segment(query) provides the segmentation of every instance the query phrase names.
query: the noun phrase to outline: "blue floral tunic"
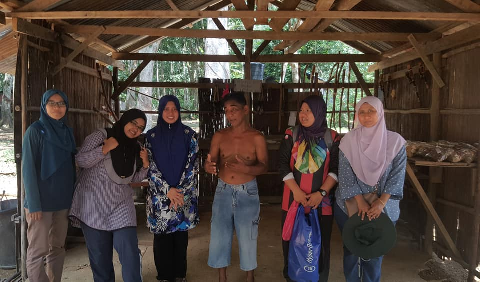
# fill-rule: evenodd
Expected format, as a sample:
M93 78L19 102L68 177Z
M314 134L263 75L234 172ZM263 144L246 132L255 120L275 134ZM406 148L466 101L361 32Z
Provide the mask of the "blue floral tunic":
M147 204L146 208L147 214L147 225L151 232L157 234L164 234L179 231L185 231L193 228L199 223L198 210L198 182L197 178L199 167L199 163L197 158L198 146L197 134L192 129L188 128L184 133L192 136L189 148L188 158L178 186L175 188L182 189L184 196L184 205L176 210L173 207L169 209L170 201L167 196L170 186L165 180L161 172L157 167L153 158L151 145L147 139L146 146L150 162L150 167L148 173L149 188L147 190Z

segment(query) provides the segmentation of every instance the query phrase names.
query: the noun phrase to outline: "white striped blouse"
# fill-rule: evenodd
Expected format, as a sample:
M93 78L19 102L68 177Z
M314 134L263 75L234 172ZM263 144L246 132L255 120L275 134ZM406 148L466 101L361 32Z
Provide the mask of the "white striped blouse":
M81 149L76 156L77 165L82 169L77 182L70 214L73 226L80 227L80 221L92 228L100 230L111 231L126 227L137 226L135 208L133 199L134 193L132 188L127 184L117 184L110 179L104 164L104 159L109 156L102 153L102 146L106 136L104 131L98 130L86 137ZM146 178L148 169L141 168L132 178L132 182L137 182Z

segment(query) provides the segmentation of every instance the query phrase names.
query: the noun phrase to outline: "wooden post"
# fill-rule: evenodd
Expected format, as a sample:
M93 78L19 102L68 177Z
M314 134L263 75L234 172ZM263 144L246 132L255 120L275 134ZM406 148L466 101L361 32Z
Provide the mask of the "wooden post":
M379 78L379 70L375 70L374 77L374 96L377 97L378 97ZM385 92L384 94L384 100L385 98Z
M431 103L430 112L430 141L437 141L440 137L440 86L436 83L432 83ZM433 207L435 207L436 199L436 191L440 183L442 183L442 168L438 167L429 167L429 184L428 195ZM434 226L433 219L427 212L427 218L425 230L425 251L431 256L433 253L433 230ZM441 75L441 54L438 52L433 54L433 64L436 69L439 70L439 75Z
M473 229L473 233L471 237L471 242L470 247L472 251L471 256L469 259L469 272L467 282L474 282L477 265L478 247L479 242L480 224L480 173L478 172L478 168L476 168L474 173L477 175L476 184L476 189L474 207L475 212L474 215ZM480 150L478 152L478 158L480 161ZM480 144L478 148L480 149Z
M27 40L28 40L26 35L21 35L20 40L19 46L21 49L21 79L20 84L21 106L22 140L27 128L27 95L28 85L27 81L28 65L28 46ZM23 184L23 178L20 170L21 186L21 205L20 207L21 213L21 272L23 281L25 281L27 277L26 266L26 253L27 245L26 222L26 218L25 209L23 208L25 199L25 190ZM21 158L19 161L21 162Z
M118 86L118 67L113 67L112 81L113 87L113 91L111 96L110 94L110 99L114 92L117 90ZM114 109L116 117L120 118L120 105L119 100L118 98L114 100L115 105L115 109Z

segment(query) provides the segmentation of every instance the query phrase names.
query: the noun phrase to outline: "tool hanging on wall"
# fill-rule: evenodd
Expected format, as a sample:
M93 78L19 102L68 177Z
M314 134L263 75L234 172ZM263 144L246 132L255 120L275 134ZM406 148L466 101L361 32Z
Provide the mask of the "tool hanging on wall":
M415 94L416 94L417 100L419 102L420 102L420 98L418 88L416 84L413 71L410 65L407 66L407 72L406 70L405 75L409 82L409 84L413 85Z
M417 65L419 65L419 69L418 70L420 78L425 84L425 86L427 90L429 89L429 85L426 79L425 72L426 74L426 69L424 64L420 63Z

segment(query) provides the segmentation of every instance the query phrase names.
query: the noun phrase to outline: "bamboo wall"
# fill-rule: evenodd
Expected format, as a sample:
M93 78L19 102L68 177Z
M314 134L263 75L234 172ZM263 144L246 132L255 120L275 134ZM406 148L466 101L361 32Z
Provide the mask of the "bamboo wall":
M99 76L95 76L67 67L63 68L57 75L51 76L53 70L59 62L58 54L60 54L60 47L62 57L66 57L73 51L67 48L62 47L58 44L39 40L29 37L29 41L40 46L48 48L42 51L35 47L28 46L28 66L29 64L27 79L28 86L27 93L27 106L29 107L27 125L39 119L39 108L42 95L48 89L54 88L63 91L68 97L71 111L68 114L68 123L73 129L77 146L80 146L83 142L84 138L98 128L105 127L108 123L97 114L91 111L83 112L79 112L74 110L85 110L102 109L105 105L105 101L101 94L103 89L100 83L104 83L104 90L110 98L112 87L111 81L100 80ZM96 64L95 60L84 55L79 55L73 61L96 71ZM110 75L110 72L105 66L99 66L102 72Z

